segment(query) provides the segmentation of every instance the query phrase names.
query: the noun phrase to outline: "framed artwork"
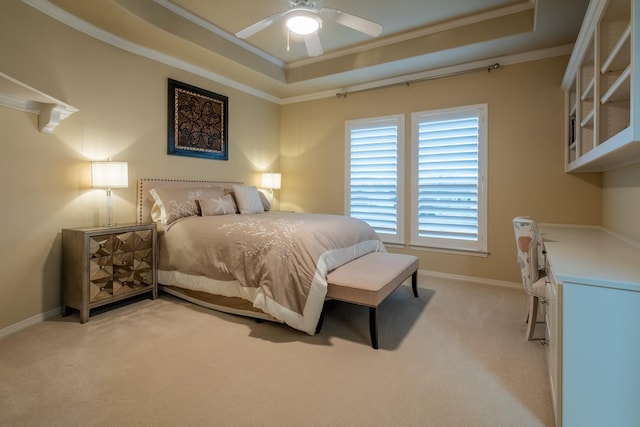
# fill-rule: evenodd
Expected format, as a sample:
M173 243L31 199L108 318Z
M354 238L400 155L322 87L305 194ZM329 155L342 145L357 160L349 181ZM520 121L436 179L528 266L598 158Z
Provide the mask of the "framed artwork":
M168 78L168 154L223 160L228 160L228 97L173 80Z

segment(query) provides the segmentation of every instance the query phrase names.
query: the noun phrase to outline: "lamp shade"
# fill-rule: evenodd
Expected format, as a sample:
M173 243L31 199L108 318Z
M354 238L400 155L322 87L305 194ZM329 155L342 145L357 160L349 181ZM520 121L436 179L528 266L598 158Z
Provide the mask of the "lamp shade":
M262 173L262 187L268 189L281 189L281 173Z
M92 162L92 187L97 188L128 188L128 162Z

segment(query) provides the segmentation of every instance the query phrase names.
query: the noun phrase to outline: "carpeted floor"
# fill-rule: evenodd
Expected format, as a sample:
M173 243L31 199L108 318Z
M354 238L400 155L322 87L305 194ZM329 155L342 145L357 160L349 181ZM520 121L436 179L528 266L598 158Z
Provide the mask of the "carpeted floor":
M553 418L544 347L524 339L527 298L522 291L504 288L419 275L420 297L414 298L408 285L401 286L379 308L379 351L370 348L367 309L339 302L328 302L322 332L312 337L283 325L248 319L204 309L162 293L158 300L145 299L94 314L85 325L80 324L78 314L54 318L0 339L0 426L448 426L553 426Z

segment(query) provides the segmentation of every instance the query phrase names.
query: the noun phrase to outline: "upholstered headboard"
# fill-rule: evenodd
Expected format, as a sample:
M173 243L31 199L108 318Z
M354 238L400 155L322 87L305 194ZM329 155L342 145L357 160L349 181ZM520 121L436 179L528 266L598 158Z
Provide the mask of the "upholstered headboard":
M235 184L244 184L244 181L202 180L189 180L167 179L143 178L138 180L137 207L138 223L143 224L152 223L151 212L154 202L153 198L148 191L154 188L187 189L191 188L216 187L222 186L229 189Z

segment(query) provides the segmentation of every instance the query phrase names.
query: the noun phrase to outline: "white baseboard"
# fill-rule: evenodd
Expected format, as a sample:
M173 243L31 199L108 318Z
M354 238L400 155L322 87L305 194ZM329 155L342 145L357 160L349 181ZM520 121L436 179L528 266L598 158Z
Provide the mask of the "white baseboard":
M480 284L503 287L514 289L523 289L521 283L510 282L484 278L480 278L472 276L468 276L445 273L426 270L418 270L418 274L421 275L439 278L457 280Z
M23 329L43 321L61 314L61 306L55 308L39 314L33 316L29 318L16 323L4 328L0 330L0 338L2 338Z

